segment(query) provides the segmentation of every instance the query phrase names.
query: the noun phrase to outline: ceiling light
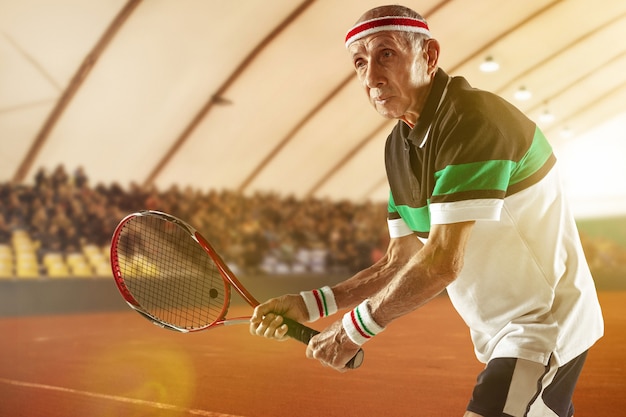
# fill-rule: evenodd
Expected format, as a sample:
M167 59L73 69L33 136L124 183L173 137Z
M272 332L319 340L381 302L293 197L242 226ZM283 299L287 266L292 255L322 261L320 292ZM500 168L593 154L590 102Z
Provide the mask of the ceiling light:
M487 73L492 72L499 70L500 66L498 62L497 62L490 56L488 56L480 65L480 70Z
M566 126L567 127L562 128L560 132L560 136L565 139L568 139L572 137L573 136L573 132L572 129Z
M532 93L523 86L516 91L514 95L515 99L522 101L528 100L532 97Z
M555 119L555 115L552 113L547 109L540 115L540 121L543 123L547 124L552 123Z

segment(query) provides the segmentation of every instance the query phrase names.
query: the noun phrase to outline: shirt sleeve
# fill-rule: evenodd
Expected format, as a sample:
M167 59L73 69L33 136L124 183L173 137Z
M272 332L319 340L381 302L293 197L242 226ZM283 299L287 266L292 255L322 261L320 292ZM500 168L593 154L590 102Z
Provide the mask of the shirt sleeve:
M405 236L410 235L414 233L404 221L401 217L396 219L388 219L388 227L390 238L399 238Z
M397 238L409 235L414 233L400 215L397 209L391 190L389 194L388 209L388 219L387 219L390 238Z

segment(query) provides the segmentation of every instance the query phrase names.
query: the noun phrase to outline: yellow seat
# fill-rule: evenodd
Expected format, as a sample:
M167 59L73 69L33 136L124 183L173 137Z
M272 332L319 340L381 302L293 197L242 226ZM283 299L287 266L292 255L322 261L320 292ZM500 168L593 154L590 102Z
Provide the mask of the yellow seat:
M12 264L13 262L13 255L11 250L9 249L8 251L2 250L0 250L0 262L7 262Z
M13 267L13 263L11 259L5 258L7 259L0 259L0 279L10 278L14 278Z
M35 246L29 235L24 231L18 230L13 233L11 240L12 245L16 250L24 248L25 249L31 249Z
M39 278L40 275L38 265L37 263L31 263L24 262L16 264L16 276L19 278Z
M47 268L47 273L48 277L53 278L67 278L71 276L69 269L65 263L51 263Z
M43 256L42 261L47 276L51 278L64 278L70 276L69 268L66 264L62 253L58 252L50 252L52 253L47 253Z
M103 277L110 278L112 275L112 270L110 264L110 263L105 260L104 260L94 266L95 272L95 276L98 277Z
M19 229L14 231L13 230L12 236L12 238L11 236L13 242L21 240L30 240L30 236L28 235L27 231Z
M96 245L90 244L83 247L83 253L89 264L95 269L97 269L99 265L103 262L107 262L105 257L101 248Z
M97 245L93 244L86 244L82 247L84 255L88 258L89 258L94 254L98 254L102 251L101 250Z
M84 262L75 262L70 265L70 271L72 276L84 278L90 278L94 276L92 269L87 262L83 261Z
M52 253L47 253L42 257L43 264L47 269L50 265L63 262L63 255L59 252L50 252Z
M101 252L104 257L107 261L108 262L110 262L110 247L108 246L106 246L101 248Z
M66 256L66 260L67 264L71 266L71 265L83 263L87 262L85 257L82 253L78 252L73 252L75 253L71 253Z
M15 264L16 270L18 277L31 278L35 277L39 277L39 266L37 258L34 252L16 252Z
M17 253L15 259L16 265L27 264L36 264L38 263L37 258L34 252L20 252L22 253Z

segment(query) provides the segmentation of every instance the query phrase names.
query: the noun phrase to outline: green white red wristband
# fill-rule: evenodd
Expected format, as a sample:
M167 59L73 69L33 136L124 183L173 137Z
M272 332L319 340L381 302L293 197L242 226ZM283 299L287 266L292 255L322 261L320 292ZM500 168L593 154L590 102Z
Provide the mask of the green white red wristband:
M365 300L355 308L343 316L342 322L345 332L352 342L360 346L369 340L374 336L383 331L384 327L379 326L374 320L369 310L368 300Z
M328 286L324 286L324 287L310 291L303 291L300 293L306 305L309 315L309 322L312 322L320 318L329 316L336 313L338 309L332 289Z

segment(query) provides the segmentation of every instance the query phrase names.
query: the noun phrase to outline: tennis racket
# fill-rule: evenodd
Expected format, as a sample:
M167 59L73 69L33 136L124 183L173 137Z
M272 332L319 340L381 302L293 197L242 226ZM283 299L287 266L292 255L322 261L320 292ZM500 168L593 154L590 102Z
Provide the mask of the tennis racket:
M249 324L250 317L226 318L233 288L252 308L260 304L244 287L210 244L198 231L185 222L171 215L156 211L140 211L127 216L119 223L112 237L111 250L111 265L115 282L122 296L131 308L160 327L184 333L200 331L231 324ZM306 344L319 332L285 317L283 321L288 327L287 335ZM360 349L345 367L356 368L362 364L364 352Z

